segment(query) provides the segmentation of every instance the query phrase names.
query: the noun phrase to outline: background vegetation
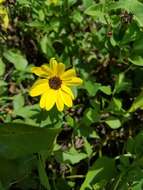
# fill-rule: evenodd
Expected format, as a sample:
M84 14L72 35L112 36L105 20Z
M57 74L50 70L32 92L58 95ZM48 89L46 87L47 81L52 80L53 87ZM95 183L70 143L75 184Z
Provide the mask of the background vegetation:
M13 190L87 190L141 190L143 182L143 110L143 29L143 0L61 0L57 1L47 0L8 0L0 4L7 11L9 20L8 29L2 23L4 22L2 13L0 11L0 19L1 25L0 36L0 155L0 190L4 190L8 189ZM60 113L54 108L49 113L39 108L39 98L31 98L29 95L29 89L35 80L35 76L31 72L31 66L39 66L48 62L51 57L54 57L65 64L67 68L75 66L79 75L85 83L77 89L73 89L76 96L73 107Z

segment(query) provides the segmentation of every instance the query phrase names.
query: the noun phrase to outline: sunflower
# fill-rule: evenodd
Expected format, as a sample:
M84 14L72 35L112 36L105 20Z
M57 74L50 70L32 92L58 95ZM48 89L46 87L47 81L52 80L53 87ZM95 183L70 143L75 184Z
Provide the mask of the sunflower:
M32 72L36 75L40 77L33 85L30 90L30 96L34 97L37 96L41 95L40 103L40 107L43 109L50 110L56 103L57 108L59 111L63 111L64 107L64 103L67 107L72 107L73 103L74 96L72 91L69 87L74 86L81 85L83 80L78 77L76 77L76 73L74 68L67 70L65 70L65 66L63 63L59 63L54 59L56 58L51 58L50 61L49 65L45 64L40 67L34 67L32 68Z

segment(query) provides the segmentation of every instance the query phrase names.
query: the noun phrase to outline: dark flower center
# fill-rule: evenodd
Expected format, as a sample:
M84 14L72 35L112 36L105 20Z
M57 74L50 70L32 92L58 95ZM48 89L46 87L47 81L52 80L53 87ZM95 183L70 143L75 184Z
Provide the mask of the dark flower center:
M49 84L50 88L57 90L58 89L61 87L62 82L60 78L55 76L55 77L50 78L49 80Z

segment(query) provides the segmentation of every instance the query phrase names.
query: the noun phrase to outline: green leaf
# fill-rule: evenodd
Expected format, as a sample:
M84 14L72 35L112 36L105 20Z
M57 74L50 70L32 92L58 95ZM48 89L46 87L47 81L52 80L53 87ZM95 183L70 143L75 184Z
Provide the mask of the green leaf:
M44 36L43 36L40 42L41 49L42 51L46 56L46 57L50 58L48 57L51 57L55 56L55 49L54 49L51 41L50 38L49 39L47 35L46 35Z
M84 13L90 16L94 16L93 17L100 20L100 22L105 23L106 25L105 14L104 10L105 11L103 8L103 4L99 3L101 4L96 4L92 5L86 9Z
M118 93L124 90L126 90L130 87L130 83L125 81L125 74L123 73L119 73L119 75L118 75L116 80L115 85L113 92L114 93Z
M138 97L136 97L136 98L132 104L129 110L129 112L133 112L140 108L141 109L143 109L143 93L142 91Z
M91 144L86 140L88 139L84 138L84 146L85 150L88 155L88 157L92 157L91 156L93 152L93 150Z
M19 109L15 109L14 112L15 115L20 116L23 118L29 118L33 116L34 115L38 114L39 112L39 105L35 104L36 105L30 105L23 107L20 106L19 108L17 107Z
M63 152L59 151L55 152L55 155L58 161L63 162L74 164L78 163L82 160L86 158L87 158L88 155L84 153L81 152L81 153L76 150L76 149L72 147L69 151Z
M1 58L0 59L0 76L4 76L3 75L5 72L5 65Z
M113 101L115 109L120 110L121 110L122 106L122 103L120 99L113 98Z
M39 152L40 151L48 150L49 151L51 149L56 136L59 133L60 129L58 128L53 129L45 128L41 128L35 127L28 125L16 123L9 123L5 124L1 124L0 127L0 155L4 156L8 158L15 158L24 155L26 155Z
M85 81L84 86L87 91L88 91L89 95L94 96L95 96L98 90L100 89L101 85L100 83L93 82L89 81Z
M92 189L92 184L96 185L98 183L104 180L106 183L114 176L115 172L115 164L114 160L106 157L101 157L103 158L100 158L96 161L95 162L92 166L88 171L86 175L86 177L80 189L80 190L91 189Z
M93 109L91 108L87 109L82 120L84 124L89 125L95 122L99 122L100 120L100 118L99 107L97 107Z
M79 11L75 10L73 13L73 20L78 23L81 23L83 21L83 17Z
M19 95L15 95L13 98L13 106L15 111L19 109L24 106L24 96L23 98L22 94L17 94Z
M121 123L119 119L114 117L110 117L106 120L105 121L105 122L110 128L115 129L120 128L121 127Z
M9 62L13 63L16 69L20 71L25 71L26 67L28 64L27 60L26 59L21 53L20 51L12 50L6 50L8 51L4 52L4 56Z
M129 59L129 61L135 65L139 66L143 66L143 57L141 56L136 56L132 59Z
M96 4L92 5L85 10L85 14L92 16L98 16L96 15L101 14L103 8L102 4Z
M109 86L101 86L100 89L104 94L111 95L112 91L111 92L111 87Z

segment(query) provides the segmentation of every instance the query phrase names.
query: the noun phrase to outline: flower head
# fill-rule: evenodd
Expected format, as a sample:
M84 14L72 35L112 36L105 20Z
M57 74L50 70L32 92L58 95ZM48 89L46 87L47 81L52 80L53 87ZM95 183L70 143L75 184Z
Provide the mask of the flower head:
M69 88L72 86L82 85L82 80L78 77L76 77L76 73L74 68L65 71L65 66L63 63L59 63L54 59L56 58L51 58L50 61L49 65L45 64L40 67L33 67L32 70L33 73L40 77L34 84L31 88L30 90L30 94L32 97L41 95L40 103L40 107L44 109L49 110L56 104L57 108L59 111L63 111L64 107L64 104L69 107L72 107L73 103L74 96L72 90Z

